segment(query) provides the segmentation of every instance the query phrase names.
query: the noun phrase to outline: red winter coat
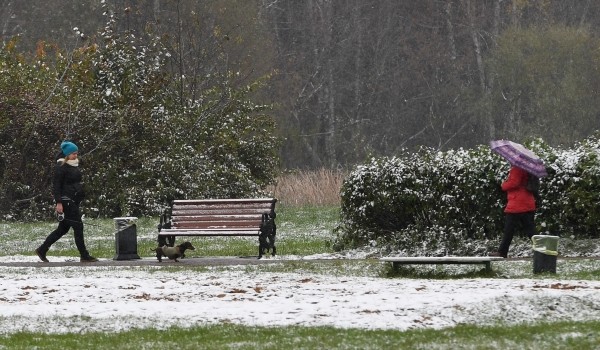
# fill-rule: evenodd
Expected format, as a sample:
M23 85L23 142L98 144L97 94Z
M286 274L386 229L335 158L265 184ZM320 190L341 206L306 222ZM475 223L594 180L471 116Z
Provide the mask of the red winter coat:
M526 189L526 186L529 175L526 171L513 166L510 170L507 178L501 185L503 191L507 192L507 204L504 212L514 214L535 211L536 207L534 195Z

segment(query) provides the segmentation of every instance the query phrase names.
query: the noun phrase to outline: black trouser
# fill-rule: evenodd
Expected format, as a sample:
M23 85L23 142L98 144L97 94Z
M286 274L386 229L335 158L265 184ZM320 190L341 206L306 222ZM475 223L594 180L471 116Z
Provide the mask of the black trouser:
M60 221L58 227L52 232L48 236L40 247L39 249L44 253L46 253L52 244L53 244L66 234L70 228L73 228L75 241L78 250L82 258L87 258L89 255L84 242L83 227L82 216L79 207L79 203L71 201L63 201L64 220Z
M502 240L498 251L502 254L506 255L507 254L515 232L520 227L530 240L532 236L536 234L536 230L534 218L534 212L518 213L513 214L509 213L505 214L505 219L504 232Z

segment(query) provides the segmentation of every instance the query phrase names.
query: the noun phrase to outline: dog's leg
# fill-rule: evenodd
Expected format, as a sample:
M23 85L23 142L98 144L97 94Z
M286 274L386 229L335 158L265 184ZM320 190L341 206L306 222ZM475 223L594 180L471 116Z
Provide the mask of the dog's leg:
M271 235L271 242L272 252L272 256L275 256L276 254L276 248L275 244L276 238L277 227L275 223L275 215L273 212L273 225Z
M271 234L269 238L269 246L271 251L271 255L274 256L276 255L275 238L275 234Z
M265 246L263 242L259 238L258 255L258 259L261 259L265 253Z
M156 254L156 257L158 261L158 262L162 262L162 248L160 247L158 247L155 249L154 250Z
M261 259L265 253L265 250L268 249L268 245L266 235L265 233L261 232L259 236L259 252L258 259Z

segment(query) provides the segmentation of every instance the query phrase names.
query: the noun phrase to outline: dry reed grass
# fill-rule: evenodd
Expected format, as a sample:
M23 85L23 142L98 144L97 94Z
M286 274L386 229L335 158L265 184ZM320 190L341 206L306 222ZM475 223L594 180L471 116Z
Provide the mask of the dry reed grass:
M267 189L271 194L285 205L296 206L311 205L315 206L340 205L340 191L342 184L347 172L340 170L335 170L322 168L315 170L305 170L288 172L283 174L277 179L277 183Z

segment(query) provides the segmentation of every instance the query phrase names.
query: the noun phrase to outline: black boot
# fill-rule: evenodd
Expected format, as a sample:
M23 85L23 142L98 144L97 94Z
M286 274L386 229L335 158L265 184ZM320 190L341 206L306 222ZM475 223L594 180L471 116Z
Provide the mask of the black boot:
M44 262L49 262L49 261L46 256L47 250L48 249L44 250L44 249L40 247L41 248L37 248L35 251L37 255L43 263Z
M80 258L80 262L96 262L100 261L96 258L90 255L85 255L87 256L83 256Z

